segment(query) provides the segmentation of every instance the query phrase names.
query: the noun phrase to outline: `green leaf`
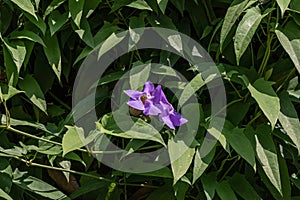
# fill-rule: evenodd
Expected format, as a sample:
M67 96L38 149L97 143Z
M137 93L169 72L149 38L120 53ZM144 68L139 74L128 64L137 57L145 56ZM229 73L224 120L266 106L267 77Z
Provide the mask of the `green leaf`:
M213 172L206 175L203 175L201 178L201 180L203 187L205 195L207 199L208 200L212 200L214 198L215 192L216 187L218 183L217 182L217 177L215 172Z
M152 11L152 8L143 0L139 0L135 1L127 5L129 7L135 8L141 10L148 10Z
M72 199L75 199L85 194L89 193L93 191L98 190L104 187L107 187L108 183L106 182L101 181L97 180L92 180L87 183L86 183L79 188L74 191L69 197Z
M230 131L231 132L224 131L224 136L225 134L226 139L235 151L243 158L252 166L254 170L256 169L255 158L255 153L250 142L244 133L244 129L238 128L237 127Z
M0 188L0 197L1 197L7 200L13 200L7 193Z
M68 129L66 133L64 135L62 141L63 152L63 156L65 156L67 153L77 149L79 149L85 145L85 141L84 132L82 128L79 128L75 126L66 126L67 130Z
M157 3L159 7L163 14L165 13L165 10L167 6L168 0L157 0Z
M68 20L68 13L66 12L62 14L60 14L60 12L56 10L54 10L50 15L48 19L48 26L49 24L50 32L51 36L52 36L65 24Z
M296 146L298 150L298 154L300 154L300 138L299 134L300 126L298 115L293 104L290 99L288 94L286 92L282 92L279 96L280 100L280 107L281 107L279 115L279 121L281 124L283 128Z
M285 200L290 200L291 198L291 187L289 171L287 165L286 160L279 154L278 153L279 168L281 181L283 198Z
M275 30L277 37L283 47L288 54L299 72L300 72L300 41L299 30L298 26L294 23L288 23L283 31L282 31L279 29Z
M31 41L36 42L44 46L45 46L44 42L43 41L38 35L31 31L25 30L21 30L23 31L15 31L10 34L10 38L13 39L27 39Z
M4 191L2 192L9 193L10 193L12 185L12 169L7 159L5 158L0 158L0 178L1 180L0 185L0 189ZM1 197L1 193L0 191L0 195Z
M47 133L53 134L52 132L47 129L44 125L40 123L27 121L23 120L13 119L15 118L10 118L10 125L13 126L27 126L35 128L39 130L41 130ZM0 116L1 124L6 125L6 116L2 114L0 114Z
M139 62L137 62L132 65L134 65L132 69L130 71L130 86L132 90L136 90L144 85L144 83L148 81L150 73L151 67L151 63L147 64L143 64ZM136 65L138 66L135 66Z
M94 42L93 36L92 35L90 26L88 20L86 18L82 18L81 21L79 30L77 27L73 26L74 31L77 33L81 40L82 39L89 47L93 48L95 47Z
M97 46L99 45L113 33L120 29L118 26L110 24L111 23L105 22L104 23L104 24L96 34L94 37L94 42L96 47ZM74 63L74 66L79 61L89 55L89 54L93 49L89 47L85 47L87 48L84 48L80 55L79 55Z
M168 184L166 184L162 186L152 192L151 193L146 200L174 200L176 199L173 192L173 188Z
M57 38L56 35L55 35L51 37L49 33L45 36L45 37L44 41L46 45L46 47L44 47L44 51L49 63L53 70L59 81L60 83L61 79L61 73L62 69L61 62L61 55L59 43Z
M234 127L230 122L225 120L225 122L223 122L223 119L219 118L213 118L213 119L216 124L220 124L224 123L224 125L223 130L219 130L219 128L213 126L207 127L206 128L209 134L210 134L219 141L223 148L228 152L230 152L229 148L229 144L225 137L224 132L230 132Z
M250 183L249 183L244 175L237 173L236 173L230 178L229 182L233 190L240 196L244 199L259 200L263 199L257 194L257 193Z
M219 195L220 199L225 200L237 200L237 198L229 183L227 181L223 181L219 183L218 182L216 189L217 194Z
M0 8L0 31L2 35L5 34L5 33L9 27L12 19L13 12L11 12L11 10L4 5L3 4Z
M95 0L91 1L85 1L84 7L83 11L84 9L84 16L85 18L89 18L91 15L97 8L99 4L102 0Z
M111 49L121 42L125 37L126 36L125 34L121 34L120 36L120 34L116 35L117 34L113 33L104 41L99 49L98 55L98 59L102 57L101 56L108 52Z
M25 17L36 26L40 29L43 35L45 34L47 27L45 21L39 16L36 17L38 18L33 17L33 16L26 13L24 13Z
M185 200L186 198L186 192L188 191L190 184L186 182L181 180L179 181L173 186L174 188L175 195L177 200ZM188 178L184 177L182 178L186 178L186 179Z
M104 133L118 137L120 137L132 139L136 139L149 140L154 141L160 143L165 146L163 139L158 131L151 125L140 119L137 120L129 130L125 132L119 128L115 121L114 120L112 115L106 115L102 118L101 123L97 122L96 121L97 126L100 131L100 132ZM128 124L127 120L122 122L118 122L118 124L124 124ZM130 115L126 117L130 118Z
M276 1L279 6L281 10L282 16L283 17L285 11L288 7L290 3L291 0L276 0Z
M181 105L181 106L193 95L202 87L206 84L202 77L202 75L203 74L199 73L186 85L183 91L180 96L179 101L179 105Z
M185 0L171 0L171 2L180 12L183 17L183 13L185 9Z
M21 67L25 59L26 53L26 49L25 44L21 41L13 41L9 42L6 38L3 39L4 63L6 67L7 79L8 77L9 83L13 86L15 86L18 80Z
M282 190L278 160L277 155L276 148L270 133L271 131L269 127L264 125L259 127L258 127L256 131L258 133L255 135L256 143L256 154L261 164L264 171L271 182L278 191L281 195L282 194Z
M26 75L26 77L22 80L19 81L18 86L24 91L26 96L30 99L31 102L45 113L47 113L47 107L45 98L43 93L37 81L30 75Z
M45 11L44 16L45 17L50 14L57 8L67 0L55 0L51 1L51 2Z
M235 51L237 63L239 66L239 62L241 57L246 50L251 41L251 40L261 21L262 17L260 9L258 7L254 7L247 10L246 13L243 18L239 24L235 35L234 44Z
M38 19L36 13L35 15L35 10L33 5L31 1L29 0L10 0L14 3L20 8L24 11L27 12L37 19Z
M195 154L195 148L188 146L184 140L178 140L170 139L168 142L168 149L171 165L172 170L174 178L173 183L174 184L186 173L190 166L192 162L194 154Z
M263 112L270 122L272 126L273 129L275 125L279 115L280 109L280 104L279 99L276 94L272 87L273 83L274 82L265 81L265 80L261 78L255 81L253 85L253 86L249 83L247 77L245 76L241 76L251 94L251 95L256 101Z
M9 100L11 98L16 95L20 93L22 93L25 91L21 91L12 86L8 85L0 84L1 88L2 97L0 98L3 99L5 101Z
M85 2L85 0L68 0L68 5L71 16L71 17L78 28L80 28L82 16L83 14L83 10Z
M231 4L229 8L228 8L225 16L223 25L221 31L220 42L220 46L221 52L223 49L223 45L226 38L233 26L236 21L240 16L246 7L249 1L250 0L234 0Z
M31 176L26 177L26 174L25 176L23 175L22 177L22 172L19 172L17 169L14 173L14 178L13 183L17 185L19 187L25 190L27 190L35 194L37 194L43 197L45 197L51 199L59 199L70 200L70 198L56 188L49 184L35 177Z
M197 180L204 172L211 162L215 154L215 150L217 149L213 148L206 156L205 154L204 158L202 154L201 156L201 148L198 147L196 151L194 160L193 177L193 183L192 181L193 185Z

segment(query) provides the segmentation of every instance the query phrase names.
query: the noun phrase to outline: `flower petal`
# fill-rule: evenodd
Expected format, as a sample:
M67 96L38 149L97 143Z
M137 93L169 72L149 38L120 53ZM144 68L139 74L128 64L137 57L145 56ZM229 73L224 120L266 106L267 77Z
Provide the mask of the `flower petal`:
M142 97L143 93L144 92L140 92L135 90L124 90L124 93L128 95L130 98L135 99L136 99L136 100L140 98L141 95Z
M149 81L145 83L144 86L144 87L142 92L149 94L151 94L154 90L154 84L151 82Z
M144 109L145 108L143 113L146 115L157 115L162 112L161 111L158 107L155 106L151 100L146 100L144 105Z
M127 103L127 105L131 106L131 107L136 109L139 110L144 110L144 105L142 101L140 100L129 100Z
M174 113L170 115L170 118L172 122L175 126L180 126L186 123L187 122L189 121L181 116L183 115L178 114L180 113L174 112Z
M166 115L166 116L161 117L162 121L170 128L174 130L175 129L175 125L174 127L173 123L170 118L170 115Z

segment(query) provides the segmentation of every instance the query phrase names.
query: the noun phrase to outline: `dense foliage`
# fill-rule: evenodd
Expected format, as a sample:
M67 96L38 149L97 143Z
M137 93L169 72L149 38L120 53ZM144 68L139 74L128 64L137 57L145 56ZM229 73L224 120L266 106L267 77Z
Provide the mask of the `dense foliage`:
M300 90L298 77L300 70L300 5L298 0L94 0L2 0L0 4L0 36L1 40L0 61L1 96L0 173L0 198L17 200L26 199L216 199L300 199L300 132L298 113L300 106ZM86 134L81 127L75 126L72 115L85 105L85 102L72 109L72 91L75 78L82 62L93 49L108 38L110 42L107 46L111 48L119 42L118 38L112 36L125 30L142 27L158 27L156 26L180 31L190 36L203 46L215 62L222 76L225 85L227 98L227 115L223 130L208 128L207 123L211 120L210 111L211 104L205 81L187 61L174 54L155 49L135 50L118 58L105 72L105 76L97 83L96 108L99 119L96 130ZM116 128L115 123L110 114L110 102L112 90L116 81L136 65L150 62L160 63L174 68L186 77L197 91L196 95L199 103L200 123L195 141L182 156L173 160L177 150L187 146L184 142L173 140L173 133L166 128L156 136L152 126L143 119L136 119L145 132L137 134L136 132L115 134ZM97 154L96 158L91 155L91 149L85 146L93 141L96 145L93 151L100 151L102 136L109 136L110 140L121 147L139 152L151 151L168 145L171 165L155 171L141 174L127 173L110 168L99 162L104 154ZM204 158L200 156L200 147L207 130L212 135L220 135L218 142L210 153ZM167 96L172 97L171 91L165 90Z

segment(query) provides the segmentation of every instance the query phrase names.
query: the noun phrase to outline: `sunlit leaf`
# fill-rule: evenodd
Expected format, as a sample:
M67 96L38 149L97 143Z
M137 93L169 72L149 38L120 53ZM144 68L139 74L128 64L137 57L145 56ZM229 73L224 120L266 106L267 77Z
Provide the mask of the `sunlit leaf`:
M236 21L240 16L244 10L249 0L234 0L231 4L226 13L221 31L220 42L220 46L221 52L223 49L223 45L226 38Z
M238 66L241 57L246 50L251 41L251 40L261 21L262 17L260 9L258 7L254 7L247 10L246 13L241 21L238 26L237 29L234 40L234 43L236 58Z
M260 162L265 173L271 182L273 184L280 194L282 194L282 187L281 182L280 173L277 155L276 148L273 142L273 140L270 134L271 129L267 126L261 126L256 130L257 134L255 135L256 145L256 154Z

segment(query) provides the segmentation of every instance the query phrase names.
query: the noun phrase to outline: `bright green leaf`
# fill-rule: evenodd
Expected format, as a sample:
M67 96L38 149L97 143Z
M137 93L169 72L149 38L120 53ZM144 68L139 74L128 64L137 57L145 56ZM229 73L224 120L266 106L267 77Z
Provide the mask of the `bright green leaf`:
M197 148L195 155L194 161L193 176L193 183L192 181L193 185L197 180L204 172L211 162L215 154L215 148L212 149L207 155L203 156L201 154L201 148Z
M25 44L21 41L13 41L9 42L5 37L3 40L4 46L3 44L4 58L4 63L6 67L6 72L9 83L13 86L15 86L18 80L21 67L25 59L26 55L26 49Z
M235 35L234 44L235 51L237 63L239 66L239 62L241 57L246 50L251 41L252 38L261 21L262 17L260 9L258 7L254 7L247 10L246 13L243 18L239 24Z
M277 155L276 148L270 133L271 131L269 127L267 126L261 126L256 130L257 134L255 135L256 143L256 154L261 164L264 171L271 182L278 191L281 195L282 194L282 190L278 160Z
M165 13L165 10L167 6L168 0L157 0L158 5L163 14Z
M256 80L252 86L249 82L246 76L241 76L245 83L252 96L256 101L263 112L270 122L272 126L273 129L275 125L280 111L280 104L279 99L276 94L272 87L273 83L265 80L261 78L261 79Z
M280 100L281 108L279 115L279 121L286 132L296 146L298 150L298 154L300 154L300 135L299 137L300 124L297 112L287 93L286 92L282 92L279 96Z
M0 188L0 197L1 197L7 200L13 200L7 193Z
M281 10L282 16L283 16L285 11L288 7L290 3L291 0L276 0L276 1L279 6Z
M139 0L135 1L127 5L129 7L135 8L141 10L148 10L152 11L152 8L143 0Z
M69 152L79 149L85 145L85 141L84 132L82 128L79 128L75 126L66 126L67 130L68 129L66 133L64 135L62 141L63 152L63 156L67 154Z
M100 48L99 47L98 59L106 53L112 48L116 46L118 44L124 39L126 35L122 34L123 35L117 35L114 33L112 33L102 44Z
M67 0L53 0L47 8L44 14L44 16L46 16L52 13L52 11L53 11L66 1Z
M236 21L242 13L244 10L249 1L250 0L234 0L231 4L229 8L228 8L225 16L223 25L221 31L220 44L221 52L223 49L223 45L226 38L233 26Z
M289 23L290 26L286 26L284 30L282 31L278 29L276 30L275 31L276 34L278 39L285 50L288 54L299 72L300 72L300 43L299 28L297 29L295 28L294 30L293 25L294 27L298 27L299 26L292 24L294 23Z
M132 126L129 130L125 131L121 130L114 120L112 115L106 115L102 118L101 123L96 122L97 126L100 131L100 132L104 133L118 137L120 137L132 139L136 139L149 140L154 141L160 143L165 146L165 144L159 132L151 125L140 119L137 120ZM127 128L128 122L126 121L118 122L118 124L122 126L123 123ZM128 118L131 116L127 116Z
M136 90L142 86L144 85L144 83L148 81L150 73L151 67L151 62L150 64L146 64L136 63L137 66L133 67L130 71L130 86L132 90ZM135 65L134 63L133 65Z
M14 3L20 8L24 11L27 12L37 19L37 15L35 14L35 10L33 5L31 1L29 0L10 0Z
M186 173L190 166L192 162L194 154L195 154L195 148L188 146L184 140L178 140L170 139L168 142L168 150L171 163L171 166L174 178L173 183L174 184Z

